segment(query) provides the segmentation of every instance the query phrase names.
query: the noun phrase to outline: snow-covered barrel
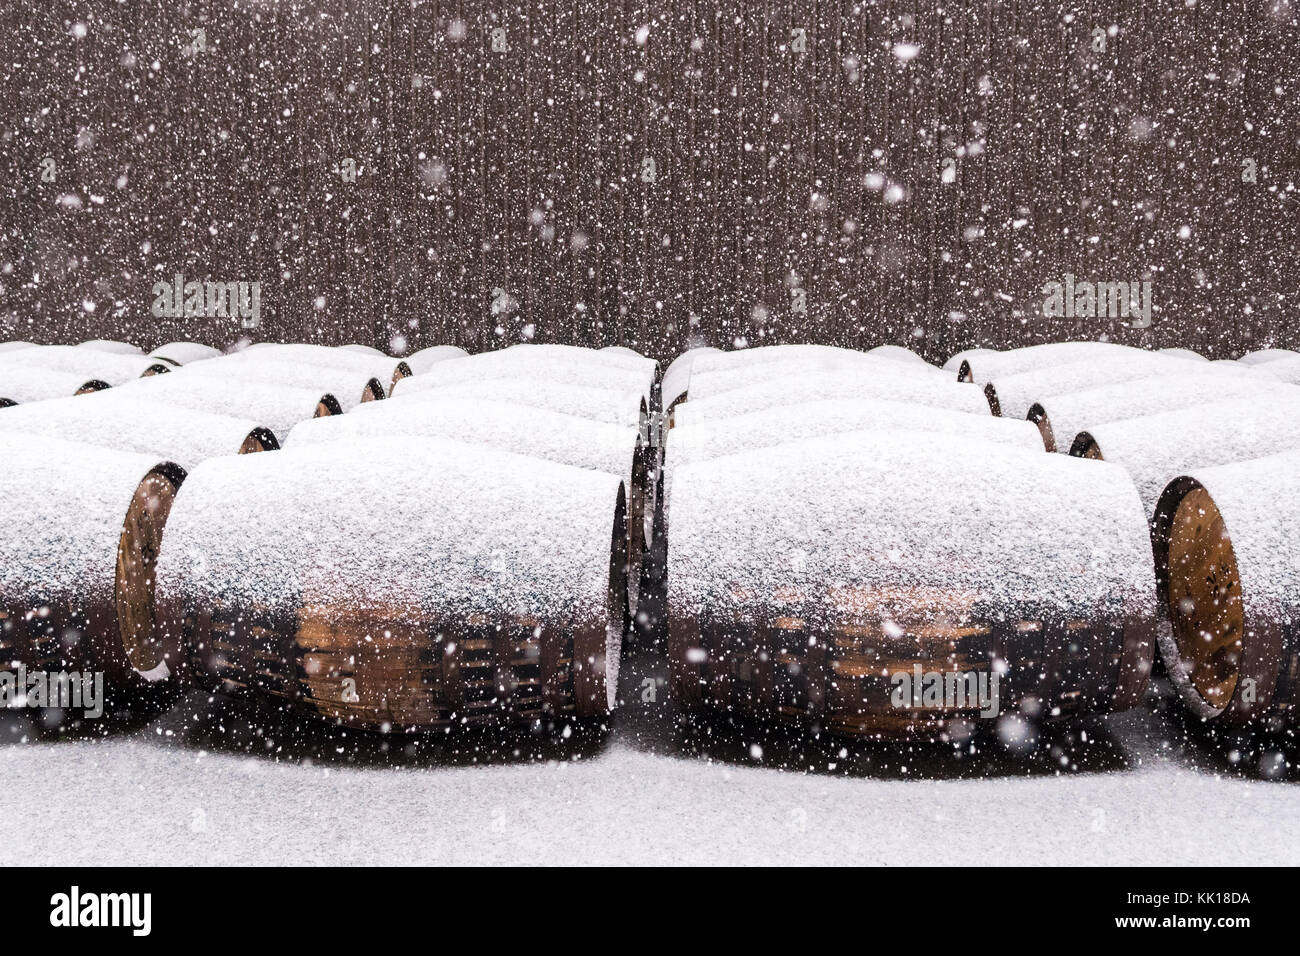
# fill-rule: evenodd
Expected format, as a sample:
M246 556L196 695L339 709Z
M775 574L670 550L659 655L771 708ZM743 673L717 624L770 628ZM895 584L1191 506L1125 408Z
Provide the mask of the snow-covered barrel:
M1039 344L1000 352L978 349L959 354L962 358L955 363L958 381L976 383L982 385L997 377L1084 361L1103 363L1122 356L1151 355L1147 350L1108 342L1069 341ZM959 356L954 356L945 366L945 370L952 371L950 367Z
M1004 376L996 376L982 386L993 415L1025 419L1033 403L1048 397L1130 380L1165 374L1192 373L1213 374L1231 377L1227 370L1215 370L1205 363L1195 363L1154 353L1138 352L1134 354L1123 353L1107 357L1103 360L1092 359L1035 369Z
M77 346L39 346L0 354L0 370L15 365L83 376L87 380L99 380L115 386L139 377L167 373L173 368L168 363L139 354L122 354Z
M439 345L425 348L405 357L406 364L412 369L413 374L418 375L428 371L435 363L449 359L466 357L468 353L460 347L448 345Z
M1160 586L1172 627L1159 635L1162 658L1183 699L1204 720L1276 731L1300 725L1300 536L1300 450L1203 469L1178 476L1163 490L1156 511L1153 539Z
M267 362L278 366L282 364L296 364L348 371L353 373L371 376L384 384L384 398L391 393L392 388L396 383L412 374L412 369L404 360L388 357L381 353L374 355L349 349L307 344L286 344L272 343L255 350L246 350L240 357L249 362Z
M36 436L1 431L10 454L0 473L0 499L12 519L10 533L0 536L0 659L21 663L29 670L78 672L86 677L100 671L117 707L167 683L172 658L154 627L154 568L165 524L184 470L154 457Z
M1300 447L1300 399L1279 397L1262 402L1255 398L1236 399L1101 424L1078 434L1071 444L1070 455L1114 462L1128 471L1150 516L1167 482L1191 470L1263 457Z
M384 352L372 346L357 343L353 343L341 347L342 350L373 357L387 358Z
M689 424L726 418L772 407L833 398L883 399L957 411L983 416L989 416L988 405L980 389L936 376L909 374L881 375L863 375L853 371L834 370L808 375L777 376L706 398L692 398L674 408L673 425Z
M1209 361L1206 357L1199 353L1191 349L1179 347L1167 347L1158 350L1158 354L1165 355L1171 357L1194 361Z
M270 382L205 375L192 375L183 370L175 374L131 382L117 389L118 396L250 420L263 424L282 445L294 425L304 420L342 414L342 406L336 397L328 392Z
M108 388L108 382L70 372L62 372L32 367L0 364L0 408L30 402L42 401L46 399L86 394Z
M1068 452L1075 435L1101 424L1229 400L1255 397L1260 403L1289 396L1300 397L1294 386L1237 375L1224 375L1206 371L1191 371L1134 379L1041 398L1030 406L1027 418L1038 426L1048 451Z
M646 437L649 433L648 405L644 394L637 388L614 390L598 387L539 381L523 378L507 378L449 384L441 384L437 379L427 375L416 375L399 383L393 398L405 401L460 399L497 400L532 406L605 423L635 426Z
M121 394L116 388L89 395L21 405L0 410L0 431L57 438L91 445L151 455L173 461L188 470L206 458L278 449L278 439L266 428L256 421L173 406L148 400L142 393Z
M485 446L615 475L625 482L628 509L628 588L633 612L638 602L640 573L653 507L649 491L649 449L636 426L608 424L526 405L481 399L439 398L436 390L420 402L394 401L363 407L348 415L303 422L293 428L285 447L401 435L444 438Z
M208 461L193 471L172 512L156 576L163 631L188 647L191 672L200 685L319 714L355 727L398 731L467 724L604 716L614 704L622 635L626 624L624 490L616 476L447 440L403 436L294 447L271 455Z
M914 734L964 736L976 720L1013 711L1038 719L1126 709L1139 699L1149 675L1156 605L1147 526L1139 501L1122 468L951 437L937 448L929 432L875 431L828 436L685 465L674 476L667 573L672 683L675 698L688 707L711 707L809 723L835 732L885 736Z
M317 390L323 394L327 392L335 397L343 411L348 411L363 403L385 399L388 392L382 380L369 371L255 357L246 350L241 353L195 364L184 369L176 374L213 376L235 381L254 381ZM260 355L265 350L259 349L256 354Z
M674 472L678 467L735 453L767 448L808 438L865 430L894 429L928 433L931 444L940 450L951 436L979 439L1028 451L1043 451L1037 429L1028 421L981 416L883 399L854 399L836 398L769 408L743 415L675 427L670 431L665 454L663 492L667 516Z
M184 341L178 341L165 344L152 351L150 357L178 366L188 365L192 363L219 357L223 354L221 350L201 343Z

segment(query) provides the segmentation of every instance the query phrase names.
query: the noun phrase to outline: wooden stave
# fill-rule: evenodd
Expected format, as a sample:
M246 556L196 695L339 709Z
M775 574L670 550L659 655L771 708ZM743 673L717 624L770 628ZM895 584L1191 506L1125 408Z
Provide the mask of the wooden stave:
M1112 614L1071 622L1052 618L974 622L962 629L975 631L974 640L957 639L959 654L904 654L910 637L891 639L875 624L802 618L805 627L791 627L782 615L763 620L716 620L709 614L698 616L669 608L670 683L672 696L686 711L726 711L822 729L839 735L885 739L937 738L949 730L954 720L972 720L970 711L892 709L889 703L889 678L863 672L859 659L875 648L891 655L891 674L920 663L923 671L979 671L999 659L1007 666L1000 679L1000 714L1018 713L1048 721L1116 712L1136 705L1145 690L1154 648L1154 621ZM786 664L789 681L779 672Z

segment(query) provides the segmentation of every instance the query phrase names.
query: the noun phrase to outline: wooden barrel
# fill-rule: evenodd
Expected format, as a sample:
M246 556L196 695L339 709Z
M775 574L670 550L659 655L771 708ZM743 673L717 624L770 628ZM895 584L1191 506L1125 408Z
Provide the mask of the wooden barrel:
M567 717L604 717L614 705L621 642L626 624L624 494L621 480L609 475L446 440L406 436L296 447L271 455L208 461L193 472L173 511L156 574L162 629L188 646L192 678L207 688L304 711L357 728L400 731L503 722L559 721Z
M448 345L440 345L425 348L406 356L405 361L416 376L428 371L437 362L455 358L463 358L469 354L460 347Z
M0 370L15 365L66 373L82 376L83 380L100 380L114 387L136 378L170 372L171 367L167 363L137 354L121 354L76 346L37 346L0 355Z
M403 360L389 357L379 352L377 356L343 347L339 348L307 344L285 344L273 343L254 351L246 351L242 357L249 360L300 364L347 370L358 373L365 373L386 384L383 397L388 397L396 383L412 374L409 364Z
M1122 710L1140 700L1150 669L1156 603L1146 522L1130 481L1120 468L952 437L939 449L924 432L883 431L823 437L686 465L675 471L668 553L668 598L673 695L684 706L777 718L840 733L875 736L965 737L979 718L1015 712L1037 720Z
M509 348L436 363L420 377L424 388L505 379L583 386L615 391L637 390L643 396L649 409L653 401L655 380L655 362L647 359L631 365L621 357L607 355L596 350L546 345L530 345Z
M277 449L279 445L275 435L255 421L173 406L123 394L126 390L111 389L83 397L55 399L0 410L0 431L50 437L165 458L188 470L207 458Z
M342 414L342 406L336 397L328 392L271 382L207 375L192 375L182 371L172 375L141 380L119 387L119 395L137 400L152 401L164 405L248 419L263 424L282 445L295 424L305 420Z
M1198 470L1177 477L1163 490L1156 508L1153 536L1159 587L1172 627L1159 638L1162 660L1181 696L1196 715L1213 724L1278 731L1300 725L1300 543L1295 530L1300 519L1300 452L1291 452Z
M672 417L673 425L711 421L784 405L838 398L892 400L984 416L989 415L989 408L980 390L935 376L910 374L879 375L865 376L852 369L802 375L778 376L707 398L700 398L693 394L689 401L677 404Z
M1236 399L1101 424L1077 435L1071 444L1070 455L1114 462L1129 472L1150 517L1168 481L1195 468L1208 467L1271 455L1300 447L1300 400L1278 397L1262 403L1255 399Z
M640 574L653 514L653 501L649 492L650 455L648 447L636 426L604 423L520 404L479 399L438 398L437 389L420 402L393 401L370 406L347 415L304 422L293 428L285 447L400 435L442 438L484 446L614 475L622 480L627 491L628 585L630 609L635 613L639 599Z
M107 382L70 372L62 372L26 366L0 365L0 407L4 407L54 398L75 396L101 390L109 387Z
M1192 371L1128 380L1042 398L1030 406L1027 418L1037 425L1048 451L1067 453L1075 436L1100 424L1229 400L1255 397L1260 403L1299 394L1291 386L1254 380L1246 376L1220 375L1204 371Z
M154 627L154 569L165 523L185 473L179 466L150 457L43 437L4 433L10 459L0 474L0 498L15 520L12 533L0 536L0 658L25 665L28 671L102 673L111 708L153 702L174 688L170 677L174 658Z
M1037 429L1027 421L970 415L949 410L880 399L825 399L817 401L779 406L729 418L677 426L670 431L665 456L663 489L665 518L669 509L674 470L683 465L821 436L880 429L898 429L927 434L932 445L940 450L952 436L980 439L1029 451L1043 451Z
M638 389L611 390L606 388L539 381L522 378L503 378L444 385L427 375L417 375L403 381L395 391L394 397L406 401L461 399L497 400L529 405L565 414L611 424L636 426L643 436L648 437L650 420L645 395Z
M386 399L387 391L382 381L367 371L253 357L246 351L190 366L184 370L186 375L200 375L217 377L232 381L254 381L309 389L333 395L344 413L361 404Z
M152 351L150 357L177 366L183 366L197 362L219 357L223 354L221 350L210 346L194 342L178 341L166 344Z
M959 381L984 384L997 377L1077 362L1090 361L1101 363L1126 355L1149 355L1148 350L1106 342L1068 341L1047 343L999 352L988 350L972 350L966 353L959 353L962 357L957 363L956 373ZM944 367L951 372L949 366L958 357L954 356Z
M1050 366L994 378L983 385L986 398L994 415L1024 419L1034 403L1049 397L1120 382L1166 374L1170 375L1198 373L1231 377L1225 369L1213 370L1205 363L1194 363L1153 353L1140 352L1136 354L1121 353L1099 360L1095 359Z

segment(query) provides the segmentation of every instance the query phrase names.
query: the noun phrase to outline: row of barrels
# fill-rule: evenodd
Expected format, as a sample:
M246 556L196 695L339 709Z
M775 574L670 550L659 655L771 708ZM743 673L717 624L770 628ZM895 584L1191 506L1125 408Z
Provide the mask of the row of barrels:
M264 346L202 360L94 395L29 402L0 411L0 431L22 464L0 476L0 495L33 531L0 545L0 644L7 658L36 669L103 670L117 705L155 705L187 685L268 701L360 728L415 730L495 721L601 717L613 706L619 657L651 525L657 449L651 415L658 378L657 363L630 352L527 345L473 357L449 348L417 374L385 357L309 346ZM287 366L319 388L331 376L399 372L346 409L327 401L287 402L281 377ZM255 425L233 413L261 413L273 426ZM203 396L203 408L188 407L177 396Z
M1210 362L1188 352L1157 353L1106 343L1077 342L955 355L942 370L892 347L874 355L818 346L781 346L726 353L705 348L682 355L665 373L664 515L667 528L671 659L675 697L700 709L763 715L861 735L963 738L989 710L962 690L986 684L998 687L998 712L1045 719L1126 709L1142 698L1157 651L1191 710L1212 723L1277 729L1294 725L1300 685L1300 547L1292 529L1300 503L1300 401L1295 354L1273 349L1233 362ZM919 682L938 689L932 701L898 692Z
M1269 354L1230 365L1093 343L1064 343L1004 353L965 353L941 370L894 346L863 353L820 346L688 351L665 370L632 351L525 345L471 357L450 349L416 371L387 367L389 384L347 410L298 407L252 441L185 415L144 421L101 398L56 399L0 412L0 432L25 451L1 492L45 532L9 544L0 581L5 646L20 660L100 663L128 700L164 696L188 682L292 706L356 727L416 729L486 721L605 715L613 705L619 655L657 515L667 533L669 634L674 699L686 708L746 712L866 736L964 736L991 710L975 689L992 687L998 713L1046 719L1123 710L1142 698L1157 648L1190 707L1207 720L1274 728L1291 724L1297 685L1295 496L1296 388L1285 376L1293 355ZM223 415L249 387L275 386L280 369L358 365L316 346L262 346L113 389L165 405L165 388L188 394L201 381L226 383ZM119 534L107 562L115 509Z

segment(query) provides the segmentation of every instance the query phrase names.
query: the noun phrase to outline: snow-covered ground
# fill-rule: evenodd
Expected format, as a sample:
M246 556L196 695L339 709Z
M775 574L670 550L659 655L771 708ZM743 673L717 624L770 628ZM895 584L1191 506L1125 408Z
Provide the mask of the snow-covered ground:
M0 865L53 859L63 864L487 864L497 863L706 864L741 863L949 864L1294 864L1300 861L1300 791L1293 780L1270 780L1221 756L1187 740L1167 703L1153 694L1143 709L1099 723L1066 754L1045 744L1034 757L959 754L952 746L852 746L712 723L686 741L674 735L637 690L663 661L646 655L627 663L622 684L627 704L603 739L532 743L488 734L446 742L396 740L386 753L376 738L338 732L296 734L286 725L250 729L240 712L191 695L157 722L114 737L0 745L0 818L6 822Z

